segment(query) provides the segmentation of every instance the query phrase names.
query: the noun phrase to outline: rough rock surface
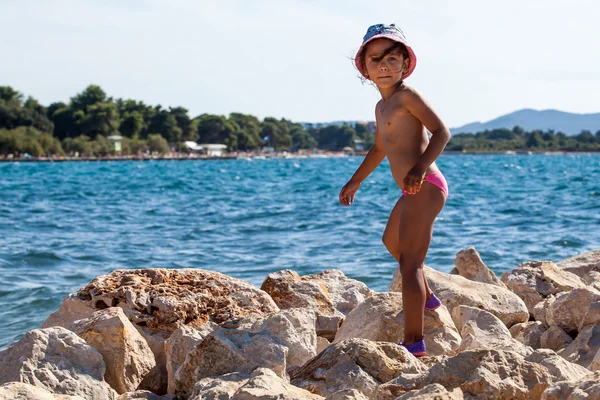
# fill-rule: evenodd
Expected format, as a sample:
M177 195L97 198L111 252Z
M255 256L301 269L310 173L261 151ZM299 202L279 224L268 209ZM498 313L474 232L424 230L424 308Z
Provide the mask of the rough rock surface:
M552 377L546 368L538 364L527 361L520 355L514 352L493 350L477 350L473 351L466 351L433 366L425 372L420 374L404 374L382 386L380 390L388 386L397 390L418 390L435 383L443 385L446 389L451 390L461 388L466 398L485 399L495 400L500 399L540 399L542 393L552 382Z
M425 272L430 288L440 299L445 306L450 310L459 305L466 305L486 310L497 316L509 328L514 324L529 321L529 313L523 300L509 290L489 284L471 281L461 276L446 274L425 266ZM389 288L390 292L401 292L402 281L397 267L392 282Z
M459 388L449 391L440 384L435 383L422 388L424 389L410 391L397 398L396 400L463 400L464 398L462 390Z
M61 327L54 327L45 329L29 331L19 340L0 352L0 384L11 382L21 382L40 387L54 393L75 396L80 396L88 400L112 400L116 398L116 394L104 380L105 365L101 354L74 333Z
M556 325L553 325L546 330L540 337L540 347L557 351L561 350L568 346L573 340L563 329Z
M333 343L336 343L353 338L361 338L373 341L383 341L397 343L403 339L404 331L404 320L402 298L400 293L389 292L387 293L378 293L366 300L349 313L339 330ZM448 354L458 347L461 338L446 308L442 306L436 311L425 311L424 331L428 355L433 356Z
M74 396L55 394L52 393L43 388L20 382L11 382L0 386L0 399L5 400L87 400L79 396Z
M587 286L578 276L561 269L555 264L549 261L534 261L523 263L513 270L502 275L501 280L508 288L519 296L525 303L529 311L532 315L535 306L549 296L568 291L577 288L583 288Z
M587 285L592 285L599 280L598 274L600 274L600 250L582 254L556 263L558 267L564 270L572 273L580 277Z
M296 400L300 399L313 400L319 400L324 398L318 395L313 394L306 390L294 386L274 373L272 370L265 368L258 368L250 374L232 373L217 377L210 377L200 380L195 386L190 400L205 400L216 399L223 400L227 399L236 400L266 400L270 399L285 400Z
M338 329L347 314L359 304L374 293L362 282L346 277L341 270L332 269L316 274L301 276L293 270L283 270L268 275L260 288L270 295L281 309L298 308L308 308L316 311L317 317L317 335L333 340Z
M155 394L149 391L145 391L141 391L131 392L125 393L119 396L117 400L176 400L176 397L171 395L161 396Z
M510 328L510 332L513 338L518 341L527 346L537 349L541 347L540 341L542 336L547 330L545 327L543 322L539 321L531 321L523 323L514 325Z
M325 396L344 389L356 389L369 399L375 395L378 385L389 381L402 374L412 374L425 371L426 367L403 347L392 343L382 342L375 342L364 339L352 339L331 345L328 349L307 363L291 376L291 383L318 395Z
M458 274L470 280L495 285L503 288L507 288L498 278L493 271L490 270L484 263L475 248L471 247L458 252L454 261Z
M590 371L585 368L566 360L557 354L553 350L547 349L539 349L534 352L525 358L528 361L537 363L546 367L552 376L554 382L566 380L579 380L590 374Z
M156 365L154 355L144 339L127 318L121 309L116 307L106 309L95 312L91 317L77 321L73 326L71 330L75 332L102 355L106 366L106 372L104 377L107 383L120 394L136 390L143 379Z
M588 311L592 303L600 300L600 294L593 289L583 288L578 288L557 295L555 301L548 305L546 312L546 320L549 325L557 325L564 329L567 333L573 334L579 331L580 328L583 328L582 323L587 318L591 319L591 314L588 318Z
M600 351L600 323L598 324L588 326L581 331L573 342L571 343L565 348L559 351L558 354L569 361L580 365L591 370L598 369L600 368L596 360L600 360L600 355L598 354Z
M580 380L559 382L554 384L543 392L542 400L591 400L600 399L600 372L598 372Z

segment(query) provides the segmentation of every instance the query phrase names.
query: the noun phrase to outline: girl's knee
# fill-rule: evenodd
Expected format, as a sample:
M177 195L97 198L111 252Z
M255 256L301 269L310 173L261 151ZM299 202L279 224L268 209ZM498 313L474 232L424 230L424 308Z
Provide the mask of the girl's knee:
M402 275L409 274L419 274L423 272L423 260L405 258L401 256L400 259L400 271Z

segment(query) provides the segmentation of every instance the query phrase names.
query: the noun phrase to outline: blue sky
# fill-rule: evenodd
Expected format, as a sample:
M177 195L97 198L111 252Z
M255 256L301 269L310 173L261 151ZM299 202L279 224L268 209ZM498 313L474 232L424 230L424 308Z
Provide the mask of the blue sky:
M521 108L552 109L581 113L600 112L600 54L599 1L509 0L498 2L462 0L450 1L404 1L230 0L0 0L0 85L8 85L47 104L54 101L65 101L91 83L100 85L113 97L131 98L165 106L184 106L194 116L203 113L227 114L234 112L311 122L339 120L373 120L378 93L372 86L361 83L350 59L355 53L369 24L394 22L404 30L418 57L418 66L407 82L421 92L450 128L474 121L485 121Z

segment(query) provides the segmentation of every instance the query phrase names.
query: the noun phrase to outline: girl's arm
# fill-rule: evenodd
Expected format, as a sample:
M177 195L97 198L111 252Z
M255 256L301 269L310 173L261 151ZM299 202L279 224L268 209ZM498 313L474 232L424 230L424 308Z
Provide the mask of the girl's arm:
M381 141L380 135L376 133L376 141L367 154L365 158L359 167L350 180L354 182L360 183L363 181L376 169L386 156L385 152L382 148L382 144L377 142Z

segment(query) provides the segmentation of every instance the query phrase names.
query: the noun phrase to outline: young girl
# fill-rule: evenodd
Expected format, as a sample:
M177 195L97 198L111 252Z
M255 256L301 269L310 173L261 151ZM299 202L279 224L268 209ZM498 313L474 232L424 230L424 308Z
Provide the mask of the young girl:
M355 63L362 76L376 85L382 97L375 107L376 125L376 141L351 179L342 189L339 196L340 204L350 206L360 185L387 155L394 180L402 191L402 195L393 208L383 235L383 242L387 249L399 263L402 279L402 294L405 325L403 345L415 356L426 356L426 351L423 333L424 309L433 310L440 306L440 300L429 290L424 273L423 264L430 244L435 218L444 206L448 193L447 182L435 163L450 138L450 133L438 116L416 90L404 83L416 67L416 55L408 44L402 31L394 25L377 24L369 27L355 58ZM429 140L427 130L432 134Z

